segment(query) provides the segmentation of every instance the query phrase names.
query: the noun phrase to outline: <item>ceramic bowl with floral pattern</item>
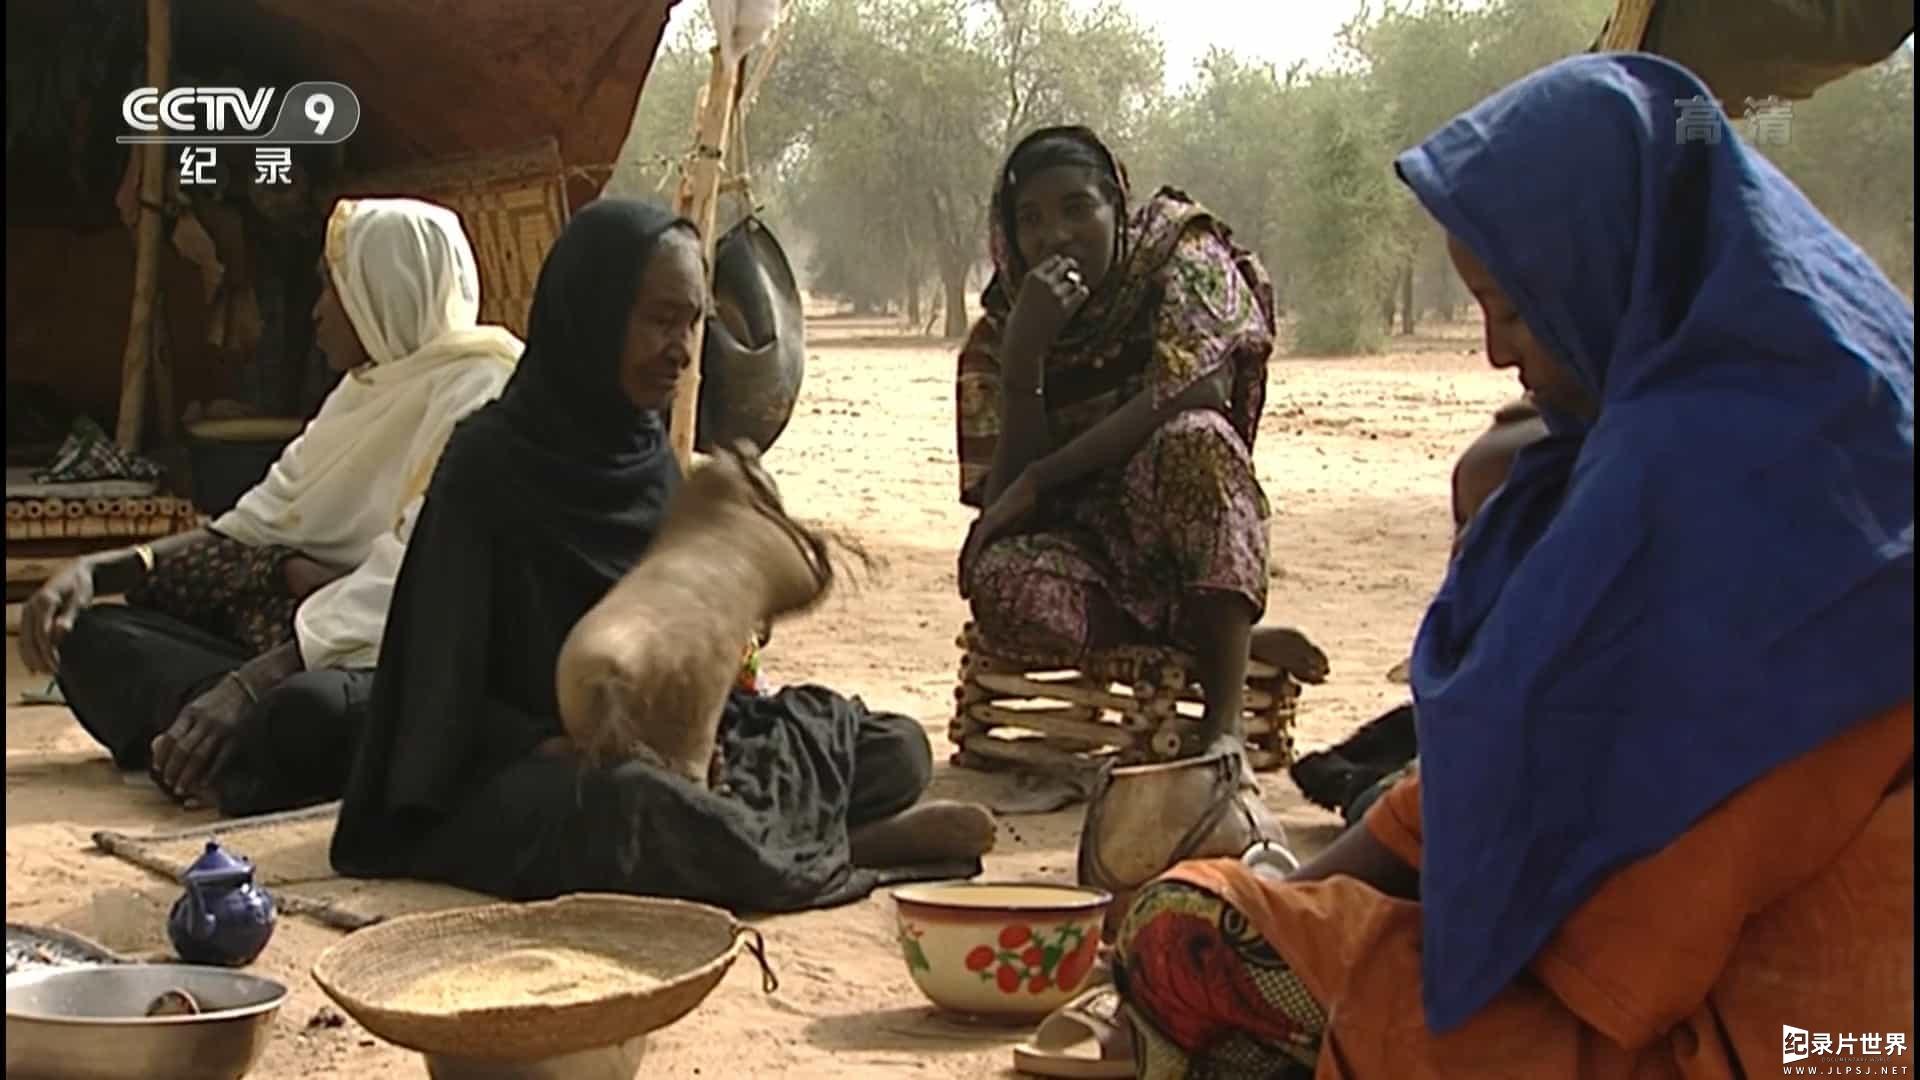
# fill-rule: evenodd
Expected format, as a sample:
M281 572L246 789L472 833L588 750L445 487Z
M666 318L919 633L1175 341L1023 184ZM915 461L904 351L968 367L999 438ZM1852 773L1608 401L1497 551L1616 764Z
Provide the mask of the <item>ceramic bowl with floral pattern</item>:
M1105 891L1083 887L1047 884L949 882L907 886L895 890L899 940L912 980L939 1009L971 1018L1010 1023L1036 1023L1082 990L1099 952L1101 922L1112 897Z

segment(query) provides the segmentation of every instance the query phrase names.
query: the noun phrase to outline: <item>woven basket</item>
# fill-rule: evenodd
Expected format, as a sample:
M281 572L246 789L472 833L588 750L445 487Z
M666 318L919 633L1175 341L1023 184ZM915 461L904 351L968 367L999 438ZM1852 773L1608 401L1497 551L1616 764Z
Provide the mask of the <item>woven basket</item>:
M757 933L721 909L683 901L616 895L580 894L540 903L506 903L397 918L351 934L322 953L311 971L316 982L340 1007L375 1035L409 1050L470 1060L527 1062L614 1045L672 1024L698 1007L728 971L744 942L765 964ZM534 964L514 971L503 960L537 950L565 950L593 955L631 976L589 988L565 986L565 968ZM449 999L428 1006L405 1000L417 988L483 985L487 988L471 1008Z

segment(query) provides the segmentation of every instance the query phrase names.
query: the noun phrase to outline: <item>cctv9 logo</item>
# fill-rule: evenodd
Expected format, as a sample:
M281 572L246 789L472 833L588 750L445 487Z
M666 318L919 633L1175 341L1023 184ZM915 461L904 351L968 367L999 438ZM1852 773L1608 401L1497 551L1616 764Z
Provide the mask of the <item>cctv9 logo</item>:
M342 83L313 81L298 83L288 90L270 127L265 122L275 94L274 88L184 87L163 91L150 87L137 88L123 99L123 118L130 133L117 138L119 143L212 143L337 144L346 141L358 127L362 111L356 94Z

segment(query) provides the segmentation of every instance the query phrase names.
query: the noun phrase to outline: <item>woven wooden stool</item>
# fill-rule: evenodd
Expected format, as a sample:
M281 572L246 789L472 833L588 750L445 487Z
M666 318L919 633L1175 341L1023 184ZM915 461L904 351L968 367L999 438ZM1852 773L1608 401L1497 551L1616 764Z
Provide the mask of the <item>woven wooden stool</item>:
M957 747L953 764L983 770L1012 767L1077 773L1110 757L1125 765L1175 759L1198 723L1204 702L1190 657L1176 650L1152 646L1129 646L1100 652L1077 668L1034 657L1019 657L993 647L968 623L957 642L962 652L950 738ZM1290 674L1250 659L1243 705L1247 760L1259 772L1288 767L1294 760L1292 730L1300 685Z

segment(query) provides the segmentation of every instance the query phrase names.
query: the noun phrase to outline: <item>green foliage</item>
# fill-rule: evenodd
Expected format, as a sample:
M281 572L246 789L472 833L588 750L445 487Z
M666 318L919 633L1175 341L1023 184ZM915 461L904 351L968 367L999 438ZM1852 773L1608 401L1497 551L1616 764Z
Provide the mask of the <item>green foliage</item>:
M1848 232L1910 297L1914 287L1914 57L1911 42L1886 63L1838 80L1807 101L1792 103L1783 145L1757 138L1761 148L1837 226Z
M1302 350L1323 353L1378 348L1406 274L1418 310L1400 319L1464 303L1434 228L1390 172L1392 157L1486 95L1534 69L1588 48L1613 7L1613 0L1396 0L1362 11L1341 34L1338 54L1323 69L1283 71L1216 49L1188 84L1166 91L1160 42L1112 0L794 0L793 25L745 126L753 193L783 229L805 234L813 253L802 268L810 289L875 310L917 305L929 283L940 283L950 336L965 331L964 304L983 277L988 196L995 168L1015 138L1044 123L1083 122L1101 132L1129 165L1137 194L1171 183L1218 212L1269 266ZM1895 59L1793 105L1790 144L1762 149L1911 293L1913 273L1913 59L1910 45ZM690 143L694 101L707 76L709 33L702 13L685 21L655 64L614 191L651 195L671 167L647 161L684 155Z
M1395 180L1380 165L1383 120L1378 114L1355 106L1367 98L1360 78L1345 74L1316 79L1304 96L1309 121L1300 187L1307 194L1296 217L1300 237L1297 348L1307 353L1359 353L1377 349L1383 328L1380 301L1404 248L1397 229L1381 227L1399 216Z
M679 26L677 35L662 44L641 93L634 121L606 189L607 195L671 202L676 175L675 163L692 148L695 102L709 75L709 60L702 42L712 40L704 11L697 18Z
M1240 241L1268 262L1283 300L1292 292L1290 272L1299 249L1289 229L1290 196L1300 190L1297 181L1304 160L1305 114L1294 106L1305 81L1217 50L1204 59L1199 80L1187 93L1164 99L1148 119L1143 136L1118 148L1131 163L1132 179L1144 194L1166 183L1183 190L1228 221Z
M795 26L748 125L752 159L775 162L784 195L815 240L811 286L868 308L881 307L937 277L944 285L948 334L964 333L966 287L984 252L987 203L994 169L1014 139L1035 125L1085 119L1123 138L1140 125L1160 83L1159 43L1114 5L1083 9L1060 0L1002 0L990 5L959 0L799 0ZM781 111L770 125L753 119L765 107Z

